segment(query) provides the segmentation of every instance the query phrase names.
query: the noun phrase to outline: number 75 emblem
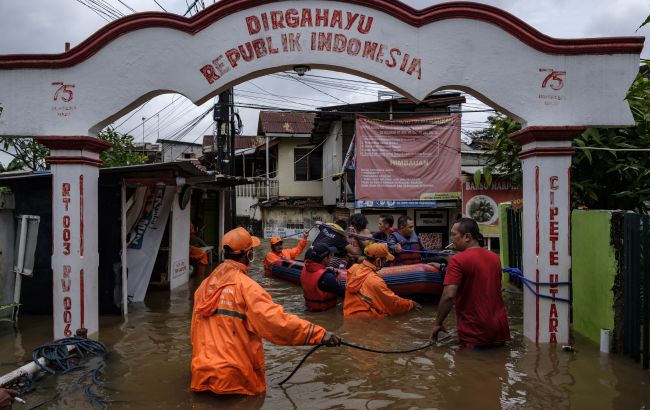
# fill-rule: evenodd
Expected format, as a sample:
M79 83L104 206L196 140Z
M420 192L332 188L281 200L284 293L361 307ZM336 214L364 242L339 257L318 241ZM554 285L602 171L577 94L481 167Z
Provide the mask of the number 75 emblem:
M544 79L541 85L541 88L547 88L547 84L551 89L556 90L560 90L564 85L564 76L566 75L566 71L557 71L552 69L540 68L538 72L547 72L549 73Z
M76 86L73 84L65 84L61 82L54 82L50 84L58 87L54 94L53 100L56 101L61 97L62 102L70 102L73 98L74 95L72 89Z

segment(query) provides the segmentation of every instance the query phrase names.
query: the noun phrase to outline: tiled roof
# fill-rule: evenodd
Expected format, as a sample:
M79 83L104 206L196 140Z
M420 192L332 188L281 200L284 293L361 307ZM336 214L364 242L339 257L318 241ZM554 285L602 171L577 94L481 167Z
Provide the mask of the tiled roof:
M288 112L261 111L259 114L259 119L258 134L262 135L271 133L292 135L293 134L311 134L316 113Z

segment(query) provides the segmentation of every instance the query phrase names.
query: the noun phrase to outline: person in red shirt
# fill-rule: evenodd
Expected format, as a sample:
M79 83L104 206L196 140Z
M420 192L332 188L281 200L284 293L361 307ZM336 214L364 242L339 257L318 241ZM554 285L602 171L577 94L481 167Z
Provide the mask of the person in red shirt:
M510 335L506 311L501 292L501 266L499 256L479 245L483 238L479 231L477 222L470 218L462 218L452 226L451 239L454 247L459 253L452 257L447 267L444 282L444 289L439 302L437 316L432 332L431 339L436 340L439 332L447 332L443 325L444 321L455 304L458 339L462 346L469 349L499 346L510 340Z

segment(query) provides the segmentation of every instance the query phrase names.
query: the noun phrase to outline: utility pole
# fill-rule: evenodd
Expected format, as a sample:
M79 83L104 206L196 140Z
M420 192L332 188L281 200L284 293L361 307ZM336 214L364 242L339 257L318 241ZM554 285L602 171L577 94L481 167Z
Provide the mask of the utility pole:
M235 129L233 121L234 119L234 114L233 93L231 88L219 94L219 103L215 107L214 118L217 123L217 171L223 174L228 174L233 176L235 172L234 161L234 143ZM231 218L229 222L232 229L236 224L236 195L234 186L228 191Z
M142 117L142 143L143 155L145 155L145 123L146 117Z

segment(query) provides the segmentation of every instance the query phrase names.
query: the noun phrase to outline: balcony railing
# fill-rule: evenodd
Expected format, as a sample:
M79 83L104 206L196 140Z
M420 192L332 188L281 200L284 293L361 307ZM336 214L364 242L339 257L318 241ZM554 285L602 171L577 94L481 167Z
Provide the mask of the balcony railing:
M267 193L267 189L265 181L257 181L253 184L243 185L236 186L236 191L237 197L252 197L266 199ZM269 179L269 198L275 198L279 196L279 181L276 179Z

